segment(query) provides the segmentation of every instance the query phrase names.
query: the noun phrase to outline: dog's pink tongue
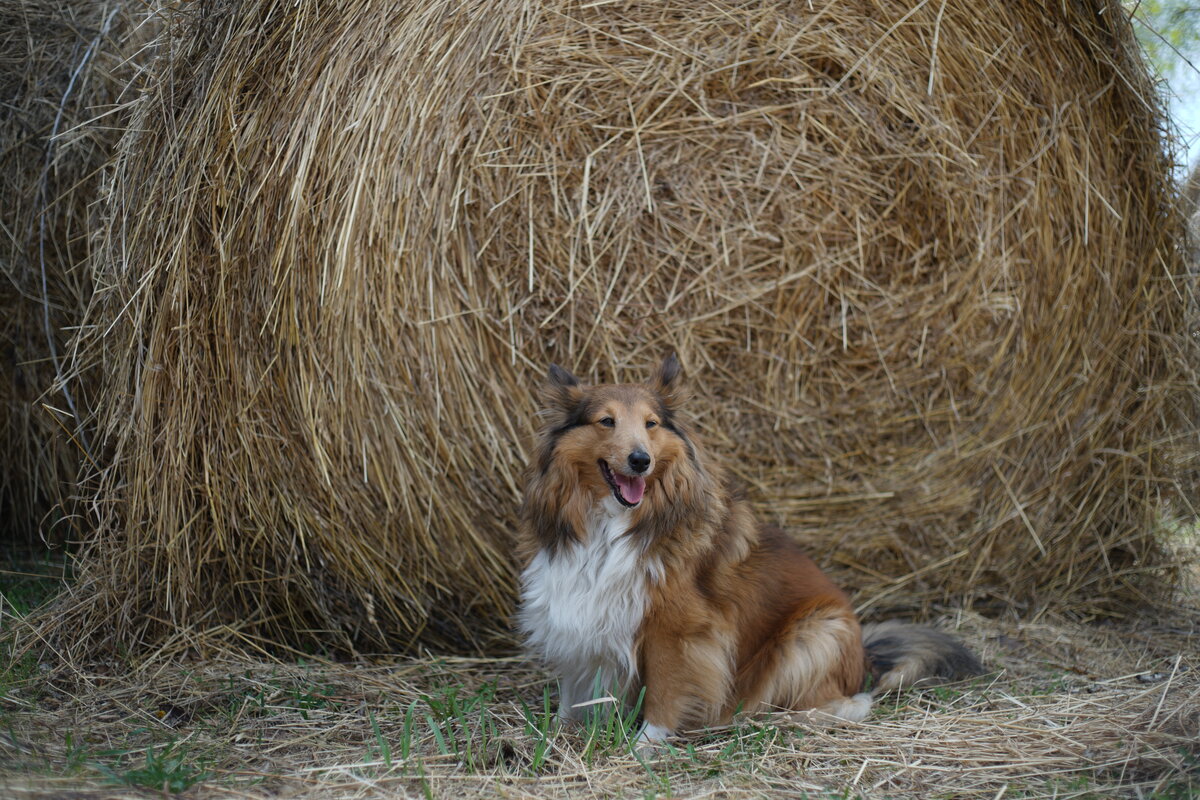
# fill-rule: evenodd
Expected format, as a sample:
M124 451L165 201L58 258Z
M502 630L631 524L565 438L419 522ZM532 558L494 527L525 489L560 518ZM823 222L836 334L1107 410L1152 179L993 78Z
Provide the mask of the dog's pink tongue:
M635 505L640 502L644 495L645 487L645 479L641 477L627 477L614 471L614 477L622 496L628 504Z

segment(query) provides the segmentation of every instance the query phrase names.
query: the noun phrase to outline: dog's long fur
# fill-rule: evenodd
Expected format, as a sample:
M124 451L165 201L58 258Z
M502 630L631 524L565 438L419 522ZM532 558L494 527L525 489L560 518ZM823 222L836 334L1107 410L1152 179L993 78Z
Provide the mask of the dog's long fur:
M669 355L647 385L586 385L558 366L551 367L543 396L546 418L528 474L522 513L522 602L518 622L529 644L560 676L560 719L576 719L596 692L611 693L627 704L645 687L643 739L659 739L687 729L726 723L736 710L811 709L838 718L860 720L870 711L870 695L862 692L869 669L879 690L908 686L931 677L951 678L981 671L977 659L945 633L889 622L864 633L845 594L781 530L758 523L682 417L678 360Z

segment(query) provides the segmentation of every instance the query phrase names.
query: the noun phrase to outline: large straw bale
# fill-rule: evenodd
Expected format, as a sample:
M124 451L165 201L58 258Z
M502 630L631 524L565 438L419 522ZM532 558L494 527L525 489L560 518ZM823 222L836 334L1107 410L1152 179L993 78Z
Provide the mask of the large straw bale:
M1200 274L1200 160L1191 169L1189 174L1183 185L1182 194L1182 206L1187 234L1188 249L1187 253L1189 269L1193 275Z
M0 542L16 543L63 538L61 502L71 494L88 438L76 421L77 392L54 389L62 368L66 342L82 318L92 292L87 257L90 206L98 197L98 170L111 154L118 136L122 94L136 71L132 57L145 33L146 4L129 0L0 0L0 234Z
M105 372L100 437L112 459L95 499L100 519L66 622L106 621L127 645L206 628L335 646L485 646L504 623L513 598L512 531L538 381L552 360L594 379L637 379L668 350L677 349L694 382L698 423L766 514L799 535L869 606L963 599L1101 611L1150 596L1164 584L1156 526L1173 509L1176 453L1194 444L1194 377L1185 314L1189 294L1158 109L1120 4L879 0L580 2L561 0L412 0L398 3L243 0L175 21L159 44L169 52L122 145L106 210L112 220L95 271L101 289L79 351Z

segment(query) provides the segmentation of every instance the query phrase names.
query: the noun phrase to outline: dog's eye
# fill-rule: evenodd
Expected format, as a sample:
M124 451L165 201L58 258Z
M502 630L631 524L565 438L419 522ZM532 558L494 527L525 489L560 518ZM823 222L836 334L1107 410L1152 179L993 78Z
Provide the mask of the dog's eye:
M651 429L657 426L659 424L654 420L648 420L645 424L646 429Z
M605 417L598 421L602 426L606 427L611 428L615 426L615 420L611 417Z

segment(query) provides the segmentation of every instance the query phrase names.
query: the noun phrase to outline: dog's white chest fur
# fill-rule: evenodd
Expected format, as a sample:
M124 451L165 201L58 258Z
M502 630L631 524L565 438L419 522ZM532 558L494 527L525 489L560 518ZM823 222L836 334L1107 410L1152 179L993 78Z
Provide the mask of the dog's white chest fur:
M647 569L638 546L626 535L632 515L609 497L589 514L586 541L562 546L552 555L546 549L539 552L522 575L522 604L517 622L529 645L558 673L561 681L560 716L577 718L583 711L572 705L593 699L593 690L623 694L630 689L637 672L634 641L648 605Z

